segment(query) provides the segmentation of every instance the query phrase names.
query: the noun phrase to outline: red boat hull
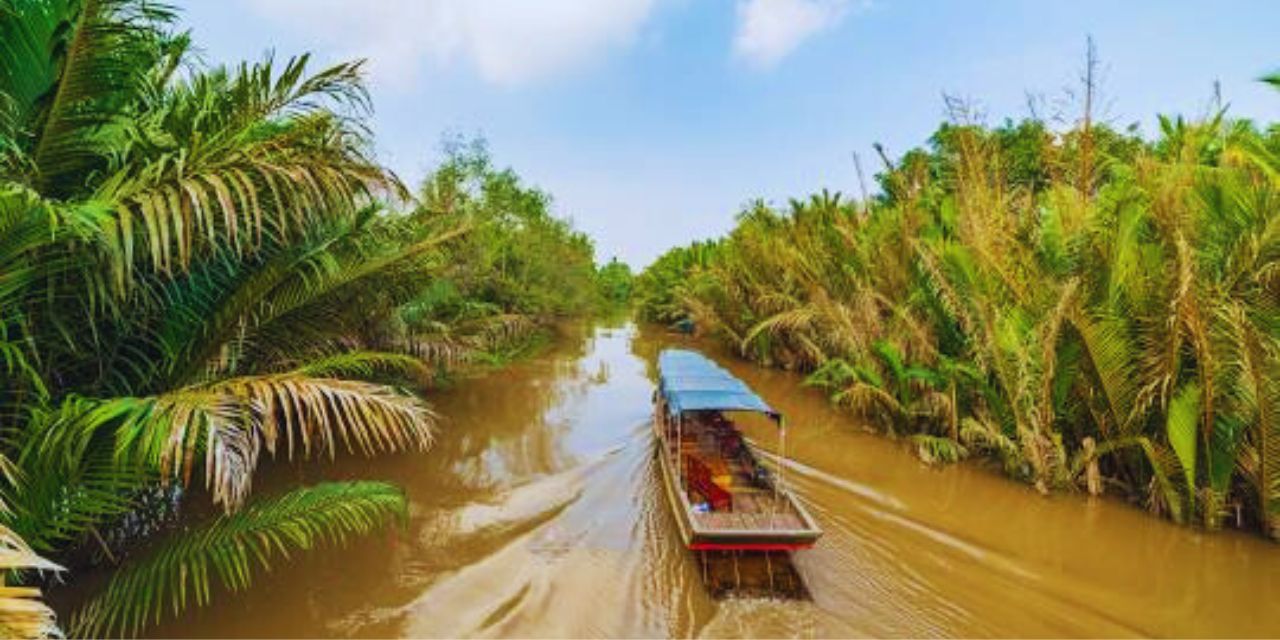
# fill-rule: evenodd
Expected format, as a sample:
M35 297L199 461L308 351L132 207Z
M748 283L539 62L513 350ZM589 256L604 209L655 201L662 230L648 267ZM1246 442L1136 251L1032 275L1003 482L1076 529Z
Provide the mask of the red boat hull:
M742 551L757 552L780 551L792 551L808 549L813 546L813 542L805 543L721 543L695 542L688 545L690 549L696 551Z

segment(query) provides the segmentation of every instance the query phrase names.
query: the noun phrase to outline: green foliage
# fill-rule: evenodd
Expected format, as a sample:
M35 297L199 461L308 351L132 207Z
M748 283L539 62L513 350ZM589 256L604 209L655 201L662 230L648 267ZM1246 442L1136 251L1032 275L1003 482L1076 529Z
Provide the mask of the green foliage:
M1168 408L1166 420L1166 437L1180 464L1188 496L1193 496L1196 490L1197 444L1198 425L1201 413L1201 392L1197 385L1190 383L1175 395Z
M849 203L827 191L784 207L750 204L726 238L670 251L637 277L635 297L640 317L657 323L691 317L699 329L759 363L803 371L838 402L889 432L909 434L922 459L947 462L971 453L996 458L1009 474L1045 490L1077 486L1091 464L1130 498L1179 521L1218 526L1227 512L1275 535L1280 492L1276 372L1280 370L1280 188L1280 131L1216 114L1202 121L1162 117L1160 136L1151 141L1095 123L1055 132L1036 119L989 128L965 122L942 125L925 148L910 151L878 176L882 193L871 203Z
M453 141L446 146L447 157L441 166L425 180L420 191L420 206L414 214L423 224L466 227L470 231L449 249L450 268L442 274L464 298L491 304L505 312L544 317L572 315L589 311L595 302L596 271L593 246L588 236L573 229L568 221L552 216L550 195L525 185L511 169L495 169L484 141Z
M624 306L630 303L634 281L634 277L630 266L614 258L596 270L595 283L598 298L603 306L616 308Z
M289 559L292 552L344 546L352 537L372 533L407 515L407 503L399 488L379 482L334 482L296 489L279 497L263 499L234 514L223 515L195 530L187 531L160 542L147 553L118 570L103 591L76 614L71 623L73 633L90 638L120 635L136 636L146 625L158 623L165 617L179 615L189 607L206 605L213 599L216 586L232 592L248 589L255 571L269 571L273 563Z
M5 420L0 545L12 551L0 600L0 626L18 636L57 631L31 584L41 576L19 570L71 555L114 535L132 546L172 523L186 486L201 481L224 515L200 533L176 534L158 565L125 573L86 620L91 632L135 631L168 603L164 589L195 588L207 602L208 575L165 573L217 565L227 586L241 587L249 560L369 530L389 507L387 488L317 489L249 510L253 477L263 455L302 458L352 451L368 455L430 446L436 415L417 393L450 368L517 354L551 320L592 310L600 281L590 240L550 212L550 197L524 185L512 170L493 170L482 146L455 150L414 203L396 177L375 162L368 133L370 105L359 62L314 69L309 56L207 68L193 57L191 37L178 31L172 9L140 0L0 0L0 414ZM621 296L629 274L606 266L609 296ZM317 520L277 518L313 504ZM388 211L386 202L408 202L408 211Z
M716 250L715 242L696 242L689 246L673 249L664 254L637 276L632 289L632 296L640 318L652 322L672 323L688 317L683 301L693 290L702 272L702 268L709 264Z

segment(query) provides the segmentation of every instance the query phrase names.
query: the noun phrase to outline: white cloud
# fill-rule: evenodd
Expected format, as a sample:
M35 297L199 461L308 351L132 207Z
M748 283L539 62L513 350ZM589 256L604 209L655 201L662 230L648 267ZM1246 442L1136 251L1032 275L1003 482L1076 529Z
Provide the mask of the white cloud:
M445 65L459 60L468 63L488 82L504 86L519 85L589 64L610 49L631 43L655 5L652 0L246 0L261 16L292 28L337 50L343 56L368 58L374 77L389 84L403 86L415 84L426 62Z
M836 25L850 12L854 4L853 0L739 0L737 4L737 25L733 48L737 56L753 66L764 69L774 66L812 35Z

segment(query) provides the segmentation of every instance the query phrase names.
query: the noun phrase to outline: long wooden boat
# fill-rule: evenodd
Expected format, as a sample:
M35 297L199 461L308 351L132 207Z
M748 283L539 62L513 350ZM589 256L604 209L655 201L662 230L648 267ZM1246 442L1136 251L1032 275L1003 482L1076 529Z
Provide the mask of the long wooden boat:
M737 378L698 352L670 348L659 355L659 386L654 395L655 415L653 422L665 491L676 518L684 543L692 550L779 551L809 548L822 533L806 510L783 485L780 465L777 477L762 466L732 419L743 412L766 415L778 426L780 456L785 456L785 426L783 418Z

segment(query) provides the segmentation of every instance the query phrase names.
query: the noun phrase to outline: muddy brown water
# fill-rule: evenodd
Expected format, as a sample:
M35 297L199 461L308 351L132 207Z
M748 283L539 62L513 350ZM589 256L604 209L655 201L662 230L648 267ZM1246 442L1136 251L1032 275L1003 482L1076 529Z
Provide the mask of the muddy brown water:
M438 393L431 400L448 421L430 453L321 463L269 472L256 490L324 479L376 477L402 484L412 502L408 528L342 549L301 555L261 576L251 588L154 630L160 636L544 637L787 636L1280 636L1280 546L1237 532L1209 534L1170 525L1123 504L1073 495L1046 497L974 464L927 468L900 444L866 432L791 375L721 360L789 419L785 482L807 505L826 533L814 549L795 553L792 564L807 586L808 599L709 596L693 554L683 550L660 489L648 423L655 353L678 338L627 326L583 328L540 357ZM774 448L773 432L751 424L747 434L765 450Z

